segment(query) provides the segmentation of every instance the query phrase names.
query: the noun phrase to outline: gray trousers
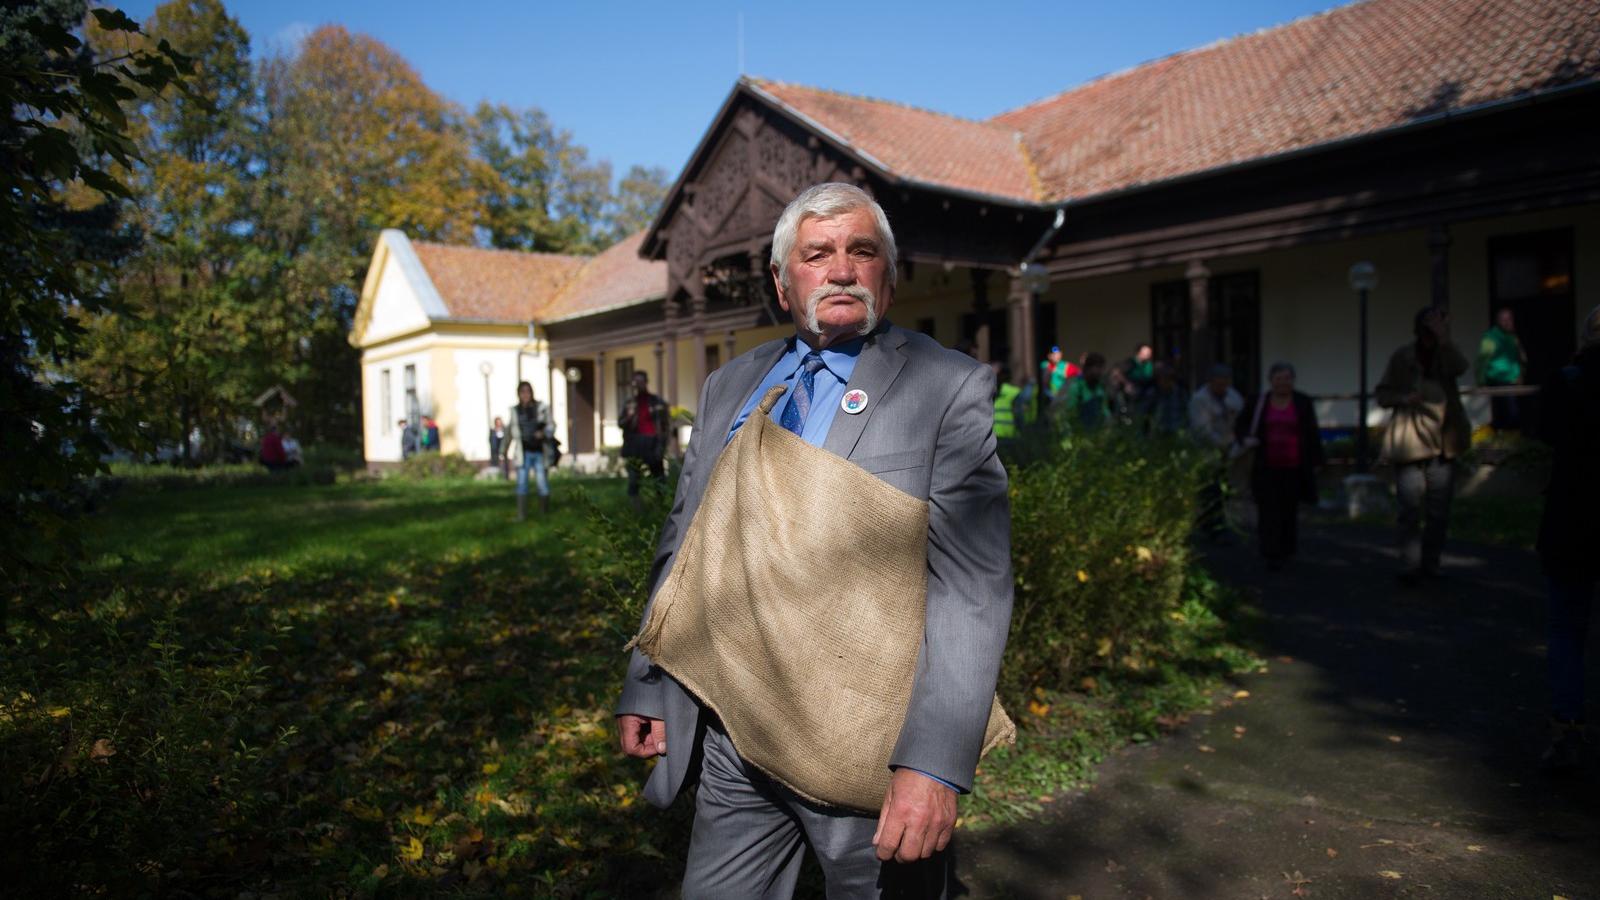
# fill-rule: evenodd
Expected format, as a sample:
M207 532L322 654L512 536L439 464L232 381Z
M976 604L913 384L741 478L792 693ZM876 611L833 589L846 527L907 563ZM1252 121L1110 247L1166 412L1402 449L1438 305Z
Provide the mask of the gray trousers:
M713 720L703 740L702 773L696 797L696 810L682 895L685 900L785 900L793 895L808 844L816 854L825 878L827 898L944 898L950 850L912 865L879 862L871 843L878 817L818 806L805 801L740 758L721 725Z
M1399 465L1396 471L1400 537L1402 557L1407 569L1438 573L1441 554L1446 535L1453 491L1454 469L1453 462L1440 456L1432 459Z

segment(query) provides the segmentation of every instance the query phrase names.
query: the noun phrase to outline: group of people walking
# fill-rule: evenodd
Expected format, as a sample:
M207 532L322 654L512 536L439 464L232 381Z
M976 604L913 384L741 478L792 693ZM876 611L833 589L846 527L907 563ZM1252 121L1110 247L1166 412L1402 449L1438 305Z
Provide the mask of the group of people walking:
M547 404L537 399L529 382L523 381L518 384L518 401L504 419L496 416L489 435L491 456L505 473L511 461L516 461L516 493L518 522L527 518L531 482L540 514L548 513L550 501L549 470L557 464L562 454ZM670 432L670 407L662 398L649 391L647 374L636 371L632 378L630 395L623 403L618 419L624 438L621 454L628 476L627 493L635 509L641 509L640 486L643 476L665 480L665 458Z

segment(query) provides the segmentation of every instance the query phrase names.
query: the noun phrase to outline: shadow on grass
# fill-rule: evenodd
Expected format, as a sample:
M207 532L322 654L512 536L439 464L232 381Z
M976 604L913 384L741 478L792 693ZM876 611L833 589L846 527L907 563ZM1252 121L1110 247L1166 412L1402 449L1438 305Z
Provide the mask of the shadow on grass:
M569 896L650 895L663 884L676 885L688 834L686 809L661 814L636 802L646 769L615 751L610 711L624 666L622 643L636 623L587 602L571 561L586 526L579 506L560 496L548 520L515 524L506 485L373 485L299 489L251 488L127 494L95 536L99 557L86 581L59 605L37 608L7 636L0 683L7 714L0 722L4 862L24 894L82 890L232 896L243 890L324 896L381 890L396 896L496 896L515 888ZM602 504L621 504L614 485L589 485ZM93 826L61 828L62 819Z

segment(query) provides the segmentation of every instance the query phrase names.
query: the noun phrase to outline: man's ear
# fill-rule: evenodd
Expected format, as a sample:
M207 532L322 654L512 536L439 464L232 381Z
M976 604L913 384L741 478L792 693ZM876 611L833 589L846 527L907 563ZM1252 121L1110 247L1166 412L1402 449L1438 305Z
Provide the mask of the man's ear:
M780 306L783 311L788 312L790 308L789 301L779 273L779 267L775 264L770 264L769 269L777 295Z

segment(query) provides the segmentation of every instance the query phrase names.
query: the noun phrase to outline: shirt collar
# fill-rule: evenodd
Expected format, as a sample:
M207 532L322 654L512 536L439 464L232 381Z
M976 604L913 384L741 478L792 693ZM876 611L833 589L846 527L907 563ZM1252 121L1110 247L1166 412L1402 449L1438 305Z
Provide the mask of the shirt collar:
M819 352L826 369L842 383L848 383L864 346L867 336L862 336L842 343L836 343ZM811 348L796 337L791 337L789 353L793 358L794 370L798 370L801 362Z

